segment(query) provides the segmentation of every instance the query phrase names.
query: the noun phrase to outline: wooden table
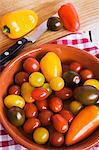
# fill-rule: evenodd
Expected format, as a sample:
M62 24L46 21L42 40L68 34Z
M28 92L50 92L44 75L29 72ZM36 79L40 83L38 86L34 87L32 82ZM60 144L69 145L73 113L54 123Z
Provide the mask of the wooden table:
M0 0L0 16L4 15L5 13L19 9L31 9L37 12L37 13L39 17L39 24L52 15L57 12L57 11L61 5L66 3L67 2L72 2L76 8L78 12L80 18L81 26L80 31L83 31L90 30L96 26L99 22L99 0ZM61 30L60 31L54 32L47 31L35 44L27 44L24 48L23 50L29 49L29 48L34 46L38 46L45 43L60 37L67 34L69 32L61 28ZM15 40L11 40L0 31L0 53L7 49L10 46L15 42Z

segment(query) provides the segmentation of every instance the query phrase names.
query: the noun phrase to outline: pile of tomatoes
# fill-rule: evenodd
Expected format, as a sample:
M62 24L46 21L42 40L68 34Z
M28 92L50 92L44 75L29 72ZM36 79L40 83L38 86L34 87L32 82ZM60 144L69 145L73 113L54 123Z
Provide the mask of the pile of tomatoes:
M7 114L8 118L12 124L18 127L21 127L24 132L33 136L33 140L38 144L44 144L49 141L52 145L58 147L64 145L64 138L65 134L68 130L71 123L77 114L82 110L85 105L95 104L99 97L97 92L99 89L99 81L95 79L92 71L88 69L84 69L80 63L76 62L72 62L68 65L62 64L58 57L52 52L48 52L39 62L34 58L27 58L23 63L23 70L15 74L14 79L14 84L9 87L8 91L8 95L4 98L4 103L7 108ZM49 67L47 69L47 61L50 61ZM90 95L93 95L93 97L90 98ZM51 55L53 55L51 60ZM87 86L83 86L83 84L86 85ZM55 59L52 58L55 57Z

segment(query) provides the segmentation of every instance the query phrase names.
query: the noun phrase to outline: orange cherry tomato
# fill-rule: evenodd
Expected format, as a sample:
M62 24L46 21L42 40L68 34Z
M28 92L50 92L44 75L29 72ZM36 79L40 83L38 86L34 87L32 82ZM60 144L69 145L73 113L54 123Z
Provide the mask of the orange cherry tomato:
M38 72L40 68L39 62L34 58L30 57L32 58L28 58L24 61L23 66L24 70L29 73Z
M27 133L31 133L38 127L40 127L40 123L39 119L34 118L30 118L27 120L26 121L23 126L24 131Z
M38 113L38 110L35 104L31 103L27 103L24 108L25 115L27 118L36 117L37 117Z
M44 110L40 112L38 117L42 125L42 126L46 126L51 125L51 118L53 114L51 111L47 110Z
M68 123L66 119L64 118L59 114L56 114L52 116L52 120L53 126L56 130L57 131L61 133L65 133L68 129Z
M66 87L65 87L59 91L56 91L55 94L56 96L61 98L62 100L66 100L72 97L72 90L70 88Z
M75 8L71 3L68 3L62 6L61 7L58 11L58 14L63 24L66 29L73 32L77 31L80 27L80 23L78 15Z
M64 111L63 109L60 113L62 116L63 117L69 122L67 123L71 123L71 121L72 121L74 117L72 113L69 111L64 109Z
M50 141L51 145L58 147L62 146L64 143L64 135L63 134L56 131L55 131L51 134L50 135Z
M37 101L36 100L36 105L39 110L40 111L48 109L48 103L46 99L45 100Z
M22 83L27 82L29 78L29 74L25 72L18 72L15 76L15 83L19 84L17 85L22 85Z
M63 106L62 101L61 99L57 97L54 97L50 99L49 104L50 109L54 112L58 112L61 111Z
M12 85L12 87L11 85L8 91L9 95L13 95L12 94L16 95L20 95L21 91L20 86L16 85Z
M77 72L79 72L82 68L81 64L77 62L73 62L71 63L69 69L70 67L70 70Z
M49 95L48 90L44 88L37 88L33 90L32 94L32 98L38 101L46 99Z
M85 81L89 79L92 79L93 77L94 76L92 71L88 69L85 69L81 71L80 74L83 81Z

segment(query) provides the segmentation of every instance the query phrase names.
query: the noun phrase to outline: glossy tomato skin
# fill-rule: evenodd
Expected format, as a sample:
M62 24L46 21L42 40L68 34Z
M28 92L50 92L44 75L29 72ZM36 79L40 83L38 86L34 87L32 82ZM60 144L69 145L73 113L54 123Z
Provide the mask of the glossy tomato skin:
M37 119L33 117L34 118L28 118L30 119L26 120L23 126L24 131L27 133L32 133L36 128L40 127L40 123L39 119Z
M72 101L70 104L70 111L75 115L77 115L79 112L83 107L83 106L80 102L76 101Z
M65 133L68 129L68 123L66 119L61 116L63 115L57 114L56 114L52 116L52 122L53 126L55 129L57 131L61 133Z
M86 81L85 80L84 85L89 85L94 86L98 91L99 89L99 80L94 79L90 79Z
M42 126L46 126L51 125L51 118L53 114L50 110L44 110L40 112L38 117L42 125Z
M39 87L43 86L44 82L45 82L45 78L43 74L39 72L33 72L29 77L29 83L34 87Z
M7 113L7 115L9 119L12 124L18 127L18 126L22 126L25 120L25 114L23 110L21 108L17 107L13 107L9 109Z
M39 111L46 110L48 109L48 103L46 99L45 100L37 101L36 100L36 105Z
M19 85L22 85L22 83L27 82L29 78L29 74L26 72L25 72L21 71L23 72L18 72L15 76L15 83Z
M50 136L50 142L52 146L59 147L63 145L64 143L64 135L63 134L56 131L54 131Z
M77 62L73 62L71 63L69 69L70 67L70 70L77 72L81 71L82 67L80 63Z
M93 77L94 76L92 71L88 69L83 69L80 73L80 75L83 81L85 81L89 79L92 79Z
M24 108L25 115L27 118L36 117L37 117L38 113L38 110L35 104L31 103L27 103Z
M58 91L62 89L64 86L64 80L60 77L57 77L53 78L50 82L50 86L54 91Z
M63 104L61 99L57 97L52 97L49 102L49 105L50 109L54 112L58 112L62 110Z
M49 95L47 90L43 88L37 88L33 90L32 94L32 98L38 101L46 99Z
M74 117L72 113L68 110L63 109L63 110L60 111L60 113L62 116L63 117L69 122L67 123L71 123Z
M70 88L66 87L65 87L59 91L57 91L56 90L55 95L63 100L66 100L72 97L72 90Z
M28 58L24 61L23 66L24 70L28 73L31 73L39 71L40 67L39 63L35 58L29 57L31 58Z
M44 85L42 87L48 90L49 95L51 95L52 91L52 90L49 83L44 83Z
M12 94L16 95L20 95L21 91L20 86L16 85L12 85L12 87L11 85L8 91L9 95L13 95Z
M47 129L43 127L40 127L36 129L35 130L33 134L33 137L34 141L38 144L44 144L48 141L49 137L49 133Z

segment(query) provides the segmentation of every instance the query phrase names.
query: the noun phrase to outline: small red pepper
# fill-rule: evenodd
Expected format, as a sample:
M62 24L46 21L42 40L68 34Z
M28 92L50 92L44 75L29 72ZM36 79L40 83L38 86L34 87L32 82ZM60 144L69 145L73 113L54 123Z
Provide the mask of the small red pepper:
M62 5L60 9L58 10L58 14L63 24L66 29L73 32L77 31L80 27L80 23L79 18L77 12L75 8L71 3L67 3L66 5Z

